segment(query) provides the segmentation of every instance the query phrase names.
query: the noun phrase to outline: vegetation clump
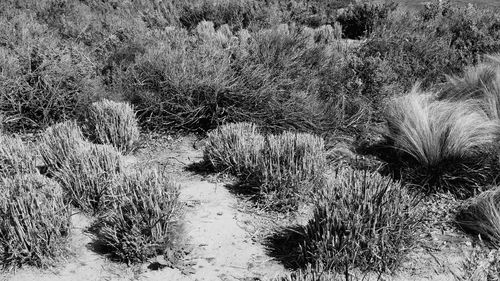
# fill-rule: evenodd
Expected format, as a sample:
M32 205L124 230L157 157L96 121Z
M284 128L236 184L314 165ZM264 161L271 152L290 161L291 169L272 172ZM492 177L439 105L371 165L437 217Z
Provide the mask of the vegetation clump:
M121 152L126 153L131 151L139 138L139 130L135 114L132 108L129 104L116 102L108 100L103 100L94 103L90 106L83 123L83 131L86 137L91 141L100 144L107 144L112 145Z
M6 268L24 265L31 265L39 267L47 266L59 256L65 252L66 242L70 227L70 214L68 206L64 203L61 188L56 182L38 174L26 174L0 179L0 241L2 250L0 257L2 265Z
M7 177L19 174L30 173L37 173L36 160L36 156L33 150L28 147L19 137L12 137L4 135L0 135L0 177Z
M319 264L325 266L324 270L331 270L342 273L355 268L379 272L393 270L400 263L401 259L412 244L414 231L420 217L417 201L401 184L379 174L366 171L358 171L346 168L329 178L319 190L315 200L313 216L305 226L286 228L267 240L269 252L292 268L302 268L309 264L314 265Z
M140 262L157 255L175 256L179 230L180 225L178 221L180 206L178 199L178 188L164 172L154 171L141 171L128 175L124 175L118 180L110 197L110 208L99 217L92 226L90 230L96 234L96 245L100 246L114 258L129 263Z
M392 99L386 111L386 118L388 126L386 137L390 144L395 148L397 156L396 165L403 167L402 175L405 180L422 187L428 191L449 191L462 198L472 196L477 189L492 183L494 173L498 167L498 160L495 153L495 144L498 138L499 124L491 120L478 104L472 101L438 101L432 94L421 92L418 88L414 88L408 95Z

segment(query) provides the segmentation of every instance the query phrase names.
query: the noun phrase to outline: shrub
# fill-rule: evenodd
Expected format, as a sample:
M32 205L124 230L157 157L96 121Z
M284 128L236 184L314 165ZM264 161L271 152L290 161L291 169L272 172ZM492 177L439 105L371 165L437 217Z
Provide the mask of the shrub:
M430 93L421 93L418 88L414 88L409 94L392 100L386 111L386 118L388 126L386 137L398 153L402 166L409 168L404 171L406 180L433 191L450 191L462 198L471 196L478 187L492 183L494 172L498 165L498 161L492 152L498 136L499 128L497 123L490 120L487 115L476 103L468 101L456 102L436 101Z
M339 171L333 176L327 179L323 186L318 190L315 200L313 217L306 225L284 230L268 240L268 246L271 253L291 267L304 267L308 264L325 266L324 270L333 270L339 272L347 272L354 267L364 270L382 271L393 270L401 261L404 255L412 245L414 231L420 217L416 201L401 184L379 174L366 171L358 171L346 168Z
M491 190L483 192L474 198L471 198L458 213L455 220L459 227L465 231L481 238L483 240L496 247L500 246L500 212L499 208L500 198L500 188L496 188Z
M12 178L3 178L0 182L1 189L0 198L0 241L2 250L1 255L1 262L4 267L14 267L26 264L41 267L46 265L65 252L65 244L70 228L70 215L69 208L63 203L61 188L57 183L38 174L17 175Z
M208 134L205 147L204 154L205 161L209 163L218 171L226 171L246 179L251 179L256 173L258 165L260 164L259 159L262 155L265 141L263 136L259 132L256 125L251 123L234 123L221 126Z
M100 213L109 207L109 196L112 192L116 178L122 169L121 155L115 148L109 145L99 145L87 143L82 143L70 158L54 171L53 176L61 185L67 195L67 199L76 206L87 212L94 214Z
M259 161L257 167L261 185L260 190L268 199L267 201L275 208L282 208L297 207L300 196L306 193L312 183L322 176L326 165L326 155L324 147L324 142L322 138L311 134L301 133L284 132L281 134L267 136L262 156Z
M94 103L90 106L83 125L83 130L88 139L99 144L110 144L122 152L130 152L134 147L139 138L139 130L134 111L129 104L104 100L99 102Z
M178 199L178 187L169 179L165 173L156 171L142 171L128 175L124 175L117 184L117 188L112 195L112 207L98 218L91 228L96 234L97 243L112 254L114 258L130 263L144 261L148 258L163 254L170 250L175 251L175 244L179 225L177 219L179 214L180 206Z
M3 135L0 135L0 177L5 177L12 176L17 174L32 173L37 173L36 160L36 156L34 152L29 148L25 145L21 139L17 137L11 137Z
M41 155L50 173L51 172L59 168L75 155L84 141L83 134L75 121L66 121L52 126L46 129L44 133L42 134L39 149Z

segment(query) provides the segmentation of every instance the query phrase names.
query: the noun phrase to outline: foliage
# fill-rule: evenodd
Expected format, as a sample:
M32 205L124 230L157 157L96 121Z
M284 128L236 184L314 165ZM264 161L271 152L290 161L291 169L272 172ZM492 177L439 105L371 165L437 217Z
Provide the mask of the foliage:
M41 267L49 265L55 258L65 253L66 241L70 227L69 223L70 215L69 209L63 202L61 188L57 183L38 174L15 175L11 178L3 178L0 182L1 191L0 196L0 241L2 250L1 255L1 263L5 268L21 266L26 264Z
M392 99L386 111L386 117L388 129L385 135L390 144L394 147L400 160L397 166L401 165L408 168L403 176L407 180L428 190L437 191L450 191L460 197L470 197L477 188L491 183L498 165L498 160L494 155L495 143L498 137L499 128L497 122L491 121L486 113L472 101L449 102L435 100L431 93L422 93L416 86L408 95Z
M87 138L92 141L99 144L108 144L112 145L120 151L126 153L131 151L139 138L139 130L134 111L129 104L110 101L108 100L102 100L91 105L83 121L83 131Z
M34 152L18 137L12 137L4 135L0 135L0 176L5 177L12 176L18 174L33 173L37 173L36 160L36 156Z
M152 171L140 171L129 175L123 175L117 183L116 188L111 196L111 208L100 216L91 227L96 236L96 243L110 253L117 259L130 263L145 261L148 258L163 254L168 254L167 251L175 251L175 243L178 238L179 226L178 219L180 207L178 199L178 188L168 177L164 172Z
M80 145L76 151L53 172L53 176L61 185L66 194L67 199L73 204L86 212L93 214L97 214L109 208L109 195L112 194L116 179L122 170L121 154L113 147L109 145L98 145L85 142Z
M401 184L379 174L366 171L357 171L350 168L345 168L328 178L318 190L315 200L313 216L305 226L299 226L285 229L268 239L268 247L271 254L284 262L287 266L304 268L307 264L322 264L325 270L333 270L340 273L347 272L355 267L364 270L370 270L378 272L392 270L398 265L405 253L412 245L414 229L419 220L420 214L417 207L417 202Z
M499 208L500 194L500 189L496 188L482 193L475 197L470 199L458 213L455 219L455 221L462 230L474 235L496 247L500 244L500 212Z

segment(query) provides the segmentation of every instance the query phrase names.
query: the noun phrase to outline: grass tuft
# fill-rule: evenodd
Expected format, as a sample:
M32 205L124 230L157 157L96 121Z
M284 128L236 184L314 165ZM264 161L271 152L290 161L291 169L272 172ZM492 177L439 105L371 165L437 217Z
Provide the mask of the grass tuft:
M494 149L500 128L497 122L490 120L486 112L474 101L455 101L457 102L435 100L431 93L422 93L416 86L409 94L393 99L387 108L385 117L387 121L388 127L386 138L397 150L400 162L396 165L403 165L405 179L430 190L450 191L461 197L470 197L478 187L492 183L493 173L498 165L498 160L490 154Z
M100 216L90 229L96 234L96 244L104 248L104 251L110 253L113 258L129 263L144 261L148 258L158 255L173 255L168 251L175 251L175 242L178 237L179 225L177 219L179 214L180 206L178 199L178 188L168 177L165 173L156 171L141 171L128 175L124 175L118 183L116 189L110 198L112 203L111 208Z
M6 268L20 266L26 264L41 267L48 265L56 258L64 253L66 238L69 233L69 219L70 215L68 206L63 201L61 187L55 182L39 174L16 175L12 178L3 178L0 182L1 189L0 198L0 240L2 252L0 256L2 265Z
M376 173L365 171L358 171L346 168L329 178L318 192L315 201L313 217L305 226L287 228L268 239L267 243L270 254L281 260L288 266L294 268L303 268L309 264L313 265L320 264L325 266L324 270L332 270L338 272L346 272L355 267L362 270L391 271L398 265L407 250L411 247L413 239L412 234L419 219L419 212L417 206L417 202L400 183Z
M112 193L116 178L122 169L121 154L113 147L109 145L98 145L85 142L81 144L77 151L54 172L53 177L60 183L67 195L67 199L76 206L89 213L95 214L103 211L109 207L109 200L108 196Z
M25 145L21 139L17 137L12 137L0 135L0 176L3 177L14 176L12 175L27 173L37 173L36 160L36 156L34 152L29 148Z
M471 198L466 204L458 213L455 220L459 227L465 231L476 236L480 236L481 240L488 242L496 247L500 246L500 188L496 188L482 193L474 198Z
M127 103L123 103L105 100L93 103L90 107L85 117L83 129L85 135L93 142L100 144L108 144L112 145L122 152L125 153L132 151L139 138L139 129L135 114L131 106Z

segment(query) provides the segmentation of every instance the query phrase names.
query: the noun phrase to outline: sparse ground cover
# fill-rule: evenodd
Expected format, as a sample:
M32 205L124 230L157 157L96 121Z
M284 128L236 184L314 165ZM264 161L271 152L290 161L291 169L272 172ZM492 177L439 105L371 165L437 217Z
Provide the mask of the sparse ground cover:
M97 253L98 262L117 268L122 261L137 273L132 278L218 279L347 280L381 277L403 280L414 273L419 262L433 269L415 273L421 279L493 280L498 274L498 200L500 67L500 15L494 10L439 1L412 10L390 3L335 1L256 0L154 1L111 2L70 0L62 1L0 2L0 26L5 32L0 37L0 173L3 182L1 223L2 263L6 268L57 265L72 252L73 242L83 231L74 228L75 216L86 217L85 232L92 237L77 245L91 248L77 253L86 257ZM164 139L167 146L180 139L182 145L151 152L149 139L139 139L150 130L202 133L203 142L183 143L191 138ZM25 142L25 130L37 130L36 145ZM75 277L66 265L62 279ZM143 269L147 264L152 269L175 267L154 272Z

